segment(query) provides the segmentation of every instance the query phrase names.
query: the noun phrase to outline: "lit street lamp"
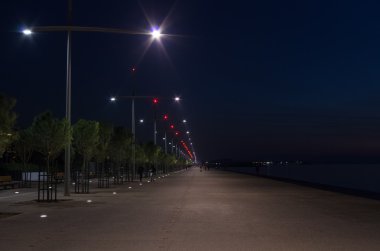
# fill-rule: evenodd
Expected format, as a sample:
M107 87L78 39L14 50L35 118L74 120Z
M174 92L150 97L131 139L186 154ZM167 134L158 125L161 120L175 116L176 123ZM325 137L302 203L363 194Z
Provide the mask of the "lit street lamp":
M181 101L181 98L177 96L174 98L174 101L178 102Z
M72 32L91 32L112 33L140 35L150 35L154 41L158 39L162 36L160 29L153 29L151 33L132 32L128 30L122 29L109 28L93 27L88 27L72 26L72 0L68 0L68 26L42 26L24 29L22 32L25 35L29 36L36 32L67 32L67 52L66 67L67 71L66 78L66 119L71 126L71 53L71 48ZM71 177L70 172L70 162L71 142L65 147L65 164L64 191L64 195L69 197L70 193L70 181ZM132 99L132 106L134 106L134 102ZM135 153L132 157L135 158ZM134 114L131 115L134 117ZM134 130L134 126L132 129Z

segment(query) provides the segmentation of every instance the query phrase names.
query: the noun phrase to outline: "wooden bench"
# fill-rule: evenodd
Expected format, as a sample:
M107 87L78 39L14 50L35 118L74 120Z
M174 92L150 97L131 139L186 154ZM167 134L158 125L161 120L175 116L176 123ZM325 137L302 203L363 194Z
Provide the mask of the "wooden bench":
M58 180L56 181L62 183L64 179L64 172L57 172L55 176L54 177L55 180Z
M12 181L12 177L10 176L0 176L0 187L3 187L3 189L7 189L8 187L15 188L15 186L19 187L20 186L20 182L18 181Z

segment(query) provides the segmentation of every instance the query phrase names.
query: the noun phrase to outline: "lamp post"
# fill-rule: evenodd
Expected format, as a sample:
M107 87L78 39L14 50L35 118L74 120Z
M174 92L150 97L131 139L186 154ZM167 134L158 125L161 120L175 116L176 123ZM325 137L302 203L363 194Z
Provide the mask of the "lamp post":
M158 102L158 98L154 98L153 101L154 116L153 133L153 137L154 145L157 145L157 117L156 119L157 113L157 107L159 100Z
M72 53L71 46L72 36L72 32L91 32L112 33L140 35L150 35L154 41L158 39L162 36L160 29L153 28L150 33L134 32L128 30L122 29L109 28L95 27L90 27L72 26L72 0L68 0L68 26L42 26L25 29L22 32L23 34L28 36L33 34L35 32L67 32L67 53L66 66L67 70L66 77L66 119L71 126L71 81L72 77L71 72ZM64 171L65 175L64 182L64 196L70 196L70 182L71 177L70 173L71 159L71 140L65 149L65 167ZM133 112L132 117L132 131L134 136L134 99L132 99L132 108ZM133 153L133 159L135 159L135 138L133 135L133 147L132 145Z
M134 87L132 91L132 96L114 96L109 99L109 101L114 102L118 101L120 99L131 99L131 122L132 140L131 145L132 143L132 181L134 180L136 168L136 132L135 113L135 99L141 99L152 98L152 96L137 96L136 97ZM135 68L133 68L132 71L135 72Z
M72 37L71 30L68 30L67 37L67 63L66 68L67 66L66 85L66 118L70 126L71 124L71 69L71 39ZM66 145L65 152L65 157L64 178L64 196L70 196L70 192L71 174L71 141ZM71 25L72 23L72 0L68 0L68 24Z

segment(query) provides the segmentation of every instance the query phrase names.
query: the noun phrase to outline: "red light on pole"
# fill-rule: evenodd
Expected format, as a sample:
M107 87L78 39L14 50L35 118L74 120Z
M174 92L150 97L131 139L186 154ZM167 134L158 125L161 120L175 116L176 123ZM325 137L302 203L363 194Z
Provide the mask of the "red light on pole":
M168 120L168 115L165 114L163 117L164 120Z
M158 102L159 102L157 98L153 98L153 104L158 104Z
M179 132L175 132L175 135L178 136L179 134Z
M174 125L170 125L170 128L173 129L174 129Z

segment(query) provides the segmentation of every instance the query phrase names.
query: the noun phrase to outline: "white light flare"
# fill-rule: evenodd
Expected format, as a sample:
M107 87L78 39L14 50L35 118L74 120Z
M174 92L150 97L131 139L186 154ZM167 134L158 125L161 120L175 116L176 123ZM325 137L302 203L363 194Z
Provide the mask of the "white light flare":
M28 29L25 29L21 32L25 35L31 35L32 34L32 30Z
M151 34L152 38L156 40L160 38L162 35L160 29L154 28L153 28L150 34Z

